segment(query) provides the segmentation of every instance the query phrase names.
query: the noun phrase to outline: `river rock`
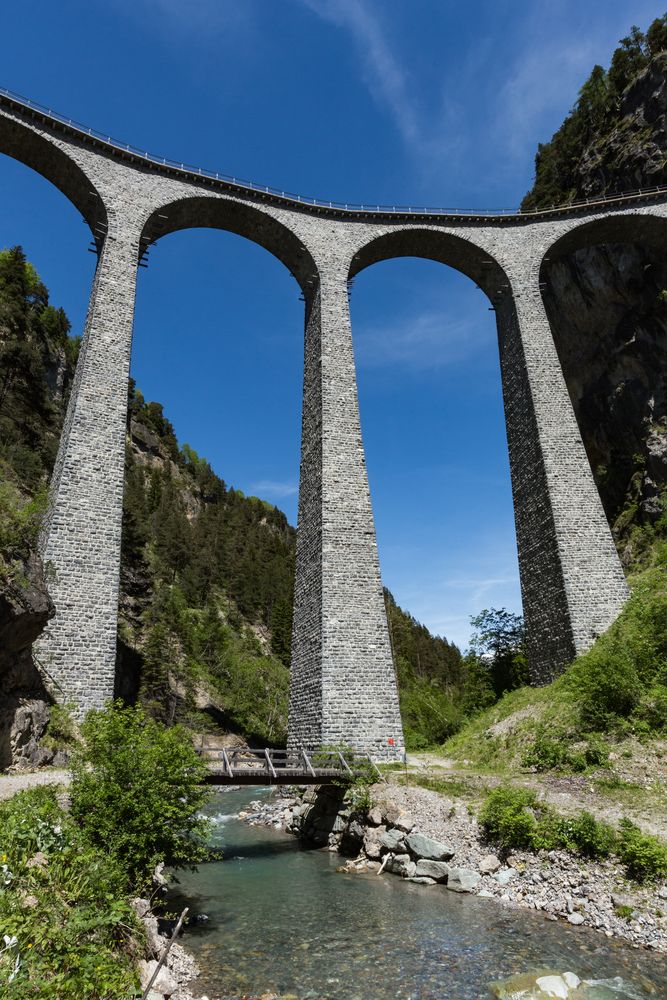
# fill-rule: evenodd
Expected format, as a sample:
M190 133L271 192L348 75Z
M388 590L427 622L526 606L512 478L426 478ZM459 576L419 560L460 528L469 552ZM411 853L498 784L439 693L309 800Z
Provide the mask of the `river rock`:
M370 809L368 813L367 818L369 824L374 826L378 826L382 825L383 820L382 811L379 806L375 806Z
M169 970L163 966L152 986L152 990L168 997L177 990L178 984ZM138 963L138 968L142 989L145 990L159 963L154 960L140 960Z
M423 877L415 875L408 878L409 881L417 884L428 885L435 885L437 881L432 878L428 877Z
M457 892L467 893L473 891L481 878L479 873L469 869L461 868L453 868L449 870L447 884L447 888Z
M373 835L376 831L369 831L365 836L363 845L366 856L370 859L379 859L381 856L381 848L380 839L376 836Z
M439 861L434 861L426 859L422 859L417 862L415 875L419 877L426 877L441 882L446 881L449 874L449 867L445 862Z
M568 1000L570 993L569 987L563 977L552 975L540 977L536 979L536 986L548 997L558 998L556 1000Z
M416 866L408 854L398 854L390 857L389 861L387 862L386 869L391 872L407 878L414 876L416 873Z
M403 853L406 849L406 843L404 834L400 831L395 829L390 829L380 836L380 843L383 849L395 853Z
M388 826L395 826L403 811L399 806L392 804L388 804L382 810L382 821Z
M612 905L615 907L622 907L634 910L635 908L635 902L628 896L615 893L611 895Z
M407 846L410 852L417 858L438 861L447 861L454 857L455 851L449 847L431 838L419 833L411 833L407 838Z
M501 868L501 862L495 855L489 854L482 858L478 866L479 871L484 875L493 874Z
M516 870L512 868L505 868L493 875L493 880L503 887L509 884L509 882L515 878L518 874Z
M569 914L567 918L568 922L573 925L580 925L584 923L585 919L582 913L574 912Z
M404 814L399 816L394 823L395 828L405 833L410 833L415 824L413 818L408 814Z

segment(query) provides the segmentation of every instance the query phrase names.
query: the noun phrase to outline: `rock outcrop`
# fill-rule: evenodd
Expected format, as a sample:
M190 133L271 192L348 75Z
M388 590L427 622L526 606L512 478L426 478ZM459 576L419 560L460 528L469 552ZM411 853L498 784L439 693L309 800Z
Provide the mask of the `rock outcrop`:
M0 707L0 769L11 767L20 769L50 762L53 754L38 744L48 724L50 698L41 675L33 660L31 646L55 611L45 584L41 561L35 553L23 564L22 572L13 574L12 579L0 586L0 681L3 697Z

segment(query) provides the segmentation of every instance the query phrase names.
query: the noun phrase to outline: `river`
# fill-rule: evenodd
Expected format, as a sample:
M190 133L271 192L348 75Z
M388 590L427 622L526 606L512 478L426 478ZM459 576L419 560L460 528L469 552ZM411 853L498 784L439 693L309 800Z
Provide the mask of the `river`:
M239 810L268 792L252 789L217 792L206 809L214 822L212 843L224 851L225 861L202 865L197 872L179 873L179 883L170 900L173 908L188 904L194 914L206 914L209 919L188 929L184 941L203 969L195 990L214 998L273 992L302 1000L488 1000L488 982L528 970L549 968L574 972L584 980L621 976L637 997L667 998L667 958L620 944L589 929L548 921L538 913L503 906L496 902L409 883L397 877L338 873L339 855L302 848L293 836L263 827L250 827L235 817Z

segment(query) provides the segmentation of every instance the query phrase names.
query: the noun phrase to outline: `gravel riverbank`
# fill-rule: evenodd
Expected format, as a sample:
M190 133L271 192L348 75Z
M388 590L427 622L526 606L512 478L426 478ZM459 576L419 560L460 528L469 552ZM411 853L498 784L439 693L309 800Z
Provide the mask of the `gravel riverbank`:
M365 818L342 805L338 790L301 789L260 804L244 817L247 822L282 828L330 851L338 851L346 857L345 871L373 871L396 875L424 885L424 891L452 890L494 899L502 905L522 907L542 912L545 918L590 927L610 938L624 939L629 945L667 953L667 883L642 888L628 881L620 863L612 859L596 861L562 851L536 852L516 851L504 856L485 840L476 819L461 802L423 788L381 783L371 789L373 807Z

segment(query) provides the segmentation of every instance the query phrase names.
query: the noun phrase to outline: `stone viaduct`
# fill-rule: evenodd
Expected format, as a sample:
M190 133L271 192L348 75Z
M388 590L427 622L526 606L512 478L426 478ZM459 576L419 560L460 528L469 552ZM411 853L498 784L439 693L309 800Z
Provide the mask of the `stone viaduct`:
M306 303L301 465L289 731L293 747L345 742L383 759L402 754L403 740L360 427L348 295L348 281L374 262L405 255L433 259L467 274L487 295L496 313L524 610L532 681L544 684L613 622L627 598L627 588L579 432L541 296L540 277L543 261L596 243L646 241L667 246L667 192L618 196L607 201L524 214L467 213L385 206L350 206L302 198L160 159L114 141L6 92L0 92L0 150L44 175L77 207L90 227L98 256L81 352L51 487L51 504L43 539L43 554L56 571L51 590L58 614L39 645L38 656L58 698L75 702L80 712L102 705L114 691L127 396L137 268L149 246L168 233L192 227L212 227L230 231L258 243L282 261L300 285Z

